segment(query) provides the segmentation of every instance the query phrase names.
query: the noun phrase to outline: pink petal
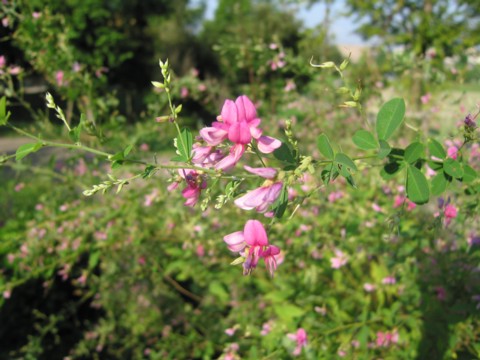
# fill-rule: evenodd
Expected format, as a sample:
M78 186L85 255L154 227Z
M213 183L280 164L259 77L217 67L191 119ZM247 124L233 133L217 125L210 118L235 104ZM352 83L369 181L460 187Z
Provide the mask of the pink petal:
M230 154L228 155L215 165L215 168L221 170L227 171L233 168L240 159L243 154L245 151L245 147L246 146L237 144L230 149Z
M230 251L235 252L239 252L241 251L245 248L246 244L245 246L244 236L242 231L238 231L225 236L224 235L224 240L226 244L227 244Z
M206 141L208 145L213 146L215 146L219 144L224 140L225 140L228 134L228 132L222 129L221 129L214 127L206 127L200 130L200 136Z
M250 125L250 122L249 124L250 128L250 132L251 136L255 139L259 139L263 133L262 130L256 127Z
M263 153L267 154L273 152L273 151L281 146L281 141L271 137L266 136L262 136L257 140L258 144L258 149Z
M250 128L249 128L247 123L243 121L241 121L231 125L228 132L228 137L230 141L236 144L248 144L251 140L252 137L250 133Z
M281 191L283 187L283 183L281 182L277 182L270 187L270 190L267 195L266 200L270 203L274 203L280 194Z
M257 220L248 220L245 226L244 231L245 242L251 246L268 246L268 240L266 232L262 224Z
M239 120L245 119L243 120L249 121L255 119L257 115L255 107L251 101L247 96L243 95L236 99L235 103L237 107L238 110Z
M182 192L182 196L187 199L189 198L198 197L199 193L199 189L197 188L190 187L186 187Z
M223 121L227 124L231 125L237 122L238 120L237 106L236 105L232 100L227 99L224 104L221 111L221 117Z
M257 207L263 203L266 196L269 190L265 187L260 187L247 193L243 196L235 200L235 205L244 210L251 210Z
M272 179L276 176L277 172L274 168L253 168L249 166L245 165L244 168L244 169L253 174L258 175L264 178L268 179Z

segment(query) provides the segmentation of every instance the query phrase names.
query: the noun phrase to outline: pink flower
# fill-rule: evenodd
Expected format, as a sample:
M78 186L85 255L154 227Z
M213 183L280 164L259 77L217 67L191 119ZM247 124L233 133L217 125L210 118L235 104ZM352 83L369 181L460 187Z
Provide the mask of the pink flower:
M79 62L75 61L72 66L73 73L74 72L79 72L81 70L81 66Z
M189 169L182 169L178 171L180 175L186 182L187 186L182 192L182 196L186 199L185 206L190 206L192 207L196 205L200 196L201 190L206 188L207 185L206 182L201 175L198 174L195 170Z
M62 87L64 84L64 72L60 70L61 71L57 71L55 75L56 82L59 87Z
M376 288L377 287L373 284L367 283L365 283L363 287L366 292L371 292L375 290Z
M372 204L372 208L375 212L379 212L380 213L384 211L382 209L381 206L376 203L374 203Z
M391 332L377 332L377 336L376 343L377 347L387 347L393 344L397 344L399 340L399 336L397 330L395 330Z
M41 13L39 12L34 12L33 11L32 16L34 19L39 19L41 17Z
M181 90L181 98L187 98L189 96L189 92L188 88L184 87L182 87Z
M13 66L9 68L9 73L12 75L17 75L21 73L22 69L20 66Z
M426 104L430 101L431 97L431 95L432 94L428 93L426 94L422 96L421 95L421 100L422 104Z
M454 205L448 204L447 206L446 204L444 211L444 215L446 219L453 219L457 217L458 210L457 209Z
M8 17L4 17L2 20L2 23L3 27L8 27L9 25L9 21Z
M335 249L335 254L336 256L330 259L331 263L331 267L334 269L338 269L343 266L348 262L348 257L341 251L337 249Z
M404 202L407 206L406 209L407 211L411 211L416 208L416 204L412 202L404 196L400 195L396 195L394 199L394 201L393 208L397 208L403 206Z
M6 65L6 60L5 56L1 55L3 56L0 56L0 69L5 67Z
M270 273L272 278L277 267L277 263L276 256L280 255L280 250L278 247L269 244L266 232L262 224L257 220L248 220L244 227L244 231L238 231L225 236L224 240L227 245L229 250L233 252L238 252L244 259L243 263L244 275L250 274L256 267L260 258L263 258L267 269Z
M341 191L334 191L328 195L328 201L331 203L335 202L335 201L340 199L344 197L344 193Z
M302 328L299 328L296 333L291 333L286 336L291 340L296 341L296 346L293 352L291 353L295 356L299 356L301 354L302 348L307 346L307 335L306 331Z
M15 191L18 192L22 190L25 186L25 184L23 183L18 183L14 188Z
M391 276L388 276L382 279L382 284L387 285L392 285L396 283L396 281L395 277Z
M213 122L212 127L206 127L200 130L200 135L209 146L217 146L228 138L234 145L227 156L215 166L218 169L227 170L233 167L239 160L245 151L245 146L255 139L257 143L259 150L264 153L270 153L280 146L281 142L276 139L262 135L262 131L258 127L261 121L257 116L256 108L247 96L243 95L234 101L227 99L222 108L221 114L216 122Z
M5 299L9 299L11 296L11 291L9 290L5 290L3 293L4 300Z
M458 155L458 148L455 146L449 146L447 150L447 156L450 158L455 159L453 160L457 159Z
M236 330L236 328L229 328L225 330L225 334L226 334L231 337L232 336L235 334Z
M268 179L263 186L249 192L243 196L235 200L235 204L242 209L247 210L256 209L257 212L263 213L267 211L268 207L274 203L280 194L283 186L283 182L273 182L272 180L277 174L276 170L272 168L252 168L248 166L243 167L248 171L252 173Z
M288 92L295 90L296 89L296 85L293 79L289 79L286 84L283 91Z
M201 83L198 85L198 90L201 92L203 92L207 90L207 86L205 84Z

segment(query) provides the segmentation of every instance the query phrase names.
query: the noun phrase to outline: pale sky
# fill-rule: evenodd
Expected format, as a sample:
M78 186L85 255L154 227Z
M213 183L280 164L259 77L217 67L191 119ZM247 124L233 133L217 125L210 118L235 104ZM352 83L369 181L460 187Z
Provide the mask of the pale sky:
M344 11L344 0L335 0L331 10L330 20L331 22L330 33L334 35L334 43L339 44L356 45L365 43L360 36L353 33L357 25L353 23L352 18L341 16L341 12ZM313 27L319 24L324 17L325 12L325 8L324 4L317 4L308 9L303 4L298 13L298 18L304 21L306 27ZM207 0L207 6L206 15L207 19L212 19L218 2L218 0Z

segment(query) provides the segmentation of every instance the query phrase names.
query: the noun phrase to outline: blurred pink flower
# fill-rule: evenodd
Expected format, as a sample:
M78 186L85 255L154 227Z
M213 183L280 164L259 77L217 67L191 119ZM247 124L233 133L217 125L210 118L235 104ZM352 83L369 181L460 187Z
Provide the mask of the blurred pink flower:
M399 336L397 330L395 330L391 332L377 332L377 334L376 343L377 347L387 347L393 344L397 344L399 340Z
M198 90L201 92L203 92L207 90L207 86L203 83L200 83L198 86Z
M457 159L458 155L458 148L455 146L449 146L447 150L447 156L450 158L455 159L453 160Z
M226 334L231 337L232 336L235 334L236 330L236 329L234 326L233 328L229 328L225 330L225 334Z
M32 16L34 19L39 19L41 17L41 13L39 12L34 12L33 11Z
M184 87L182 87L181 90L181 98L187 98L189 96L189 92L188 88Z
M11 291L9 290L5 290L3 293L4 300L5 299L9 299L11 296Z
M391 285L396 284L396 280L395 277L391 276L388 276L382 279L382 284L387 285Z
M56 72L55 75L56 82L59 87L62 87L64 84L64 72L60 70Z
M22 72L22 68L19 66L13 66L9 68L9 73L12 75L17 75L21 73Z
M335 202L335 201L340 199L344 197L344 193L341 191L333 191L335 192L331 192L328 196L328 201L331 203Z
M345 254L341 251L337 249L335 249L335 257L334 257L330 259L332 269L338 269L343 266L347 264L348 260L348 258L346 254Z
M436 286L435 289L436 295L438 300L443 301L446 299L446 295L447 295L445 288L441 286Z
M3 27L8 27L9 25L9 21L8 17L4 17L2 20L2 23Z
M449 204L445 206L444 212L444 216L448 219L452 219L457 217L458 210L457 209L454 205L450 204Z
M22 190L25 186L25 184L21 182L22 183L18 183L14 188L15 191L18 192Z
M366 283L363 286L364 290L367 292L371 292L375 290L376 288L376 286L374 284Z
M307 345L307 335L306 331L302 328L299 328L296 333L291 333L287 334L287 337L291 340L296 341L296 346L293 352L291 353L295 356L299 356L301 354L302 348L306 347Z
M72 66L73 73L74 72L79 72L81 70L81 66L79 62L75 61Z
M422 104L426 104L430 101L431 97L431 95L432 94L428 93L426 94L422 96L421 95L421 100Z
M289 92L294 90L296 89L296 85L293 79L288 79L284 88L285 93L286 92Z
M187 185L182 192L182 196L186 199L185 206L191 206L191 207L195 206L199 199L202 190L206 188L207 184L203 177L194 170L190 169L181 169L178 171L180 176L184 179Z
M6 60L5 56L1 55L3 56L0 56L0 69L5 67L6 65Z

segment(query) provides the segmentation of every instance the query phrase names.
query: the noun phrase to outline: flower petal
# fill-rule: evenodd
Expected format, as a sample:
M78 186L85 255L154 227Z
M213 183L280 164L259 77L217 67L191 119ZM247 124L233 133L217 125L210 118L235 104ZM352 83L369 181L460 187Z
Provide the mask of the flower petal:
M223 121L227 124L231 125L237 122L238 120L238 115L236 103L231 100L227 99L224 104L221 111L221 117Z
M266 232L262 224L257 220L248 220L245 226L244 231L245 242L251 246L268 246L268 240Z
M234 252L238 252L242 251L245 247L246 245L244 240L244 236L242 231L238 231L225 236L224 235L224 240L226 244L227 244L230 251Z
M266 136L262 136L257 140L258 144L258 149L263 153L267 154L273 152L273 151L281 146L281 141L271 137Z
M200 135L207 143L207 144L211 146L215 146L219 144L224 140L227 138L228 132L222 129L221 129L214 127L206 127L200 130Z
M264 178L268 179L272 179L276 176L277 172L274 168L253 168L249 166L245 165L244 168L244 169L253 174L258 175Z
M243 196L239 198L234 201L235 205L244 210L251 210L262 204L268 192L267 188L263 187L258 188L253 190L247 193Z
M248 121L252 120L256 118L257 114L254 104L251 101L246 95L242 95L236 99L235 103L237 107L238 111L239 119L240 121L244 119L244 120Z
M231 125L228 131L228 137L230 141L236 144L246 144L250 143L252 137L250 133L250 129L245 121L241 121Z
M225 157L215 165L215 168L218 169L222 170L227 171L233 168L240 159L243 154L245 151L245 146L243 145L237 144L230 149L230 154Z

